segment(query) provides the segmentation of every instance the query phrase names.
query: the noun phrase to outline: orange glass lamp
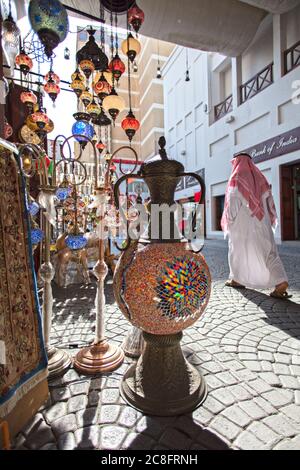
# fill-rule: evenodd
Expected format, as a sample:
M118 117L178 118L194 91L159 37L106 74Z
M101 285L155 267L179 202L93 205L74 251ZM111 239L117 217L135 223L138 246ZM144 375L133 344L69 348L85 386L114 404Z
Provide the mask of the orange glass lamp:
M80 98L86 108L93 100L93 96L86 87L85 91L83 91L80 97Z
M101 155L103 151L106 147L106 146L102 141L101 139L96 145L96 147L100 155Z
M53 78L50 78L44 86L44 89L45 91L49 96L53 102L54 103L57 97L60 92L60 87L55 82Z
M91 119L96 119L97 117L101 112L101 110L97 103L96 103L94 99L93 100L86 108L87 114L88 112L91 117Z
M103 99L103 108L107 111L108 111L112 118L114 122L121 111L123 111L125 107L125 102L123 98L117 94L117 93L114 87L113 86L111 93Z
M92 61L87 59L86 60L82 60L79 65L80 67L80 68L88 80L92 73L95 69L95 67Z
M78 98L80 97L83 92L86 88L84 80L81 79L79 74L77 74L72 82L70 86ZM73 75L72 76L73 78Z
M61 83L60 82L60 77L55 73L51 70L45 75L45 77L44 78L46 82L50 81L51 79L57 84Z
M130 32L128 36L122 43L121 48L123 53L128 56L131 62L133 63L136 57L140 52L141 50L141 46L140 42L137 39L136 40Z
M32 112L34 107L37 103L37 97L32 91L28 90L21 93L20 98L21 102L25 104L30 111Z
M98 81L93 84L93 89L94 91L97 95L100 100L102 100L111 93L112 88L105 77L103 73L102 73Z
M25 53L24 49L21 49L21 51L19 55L18 54L15 60L16 65L19 66L20 69L22 73L26 76L28 73L33 67L33 63L30 57Z
M122 127L128 137L129 141L131 142L134 136L139 129L140 127L140 123L135 117L132 111L133 110L130 110L126 117L123 120L121 124Z

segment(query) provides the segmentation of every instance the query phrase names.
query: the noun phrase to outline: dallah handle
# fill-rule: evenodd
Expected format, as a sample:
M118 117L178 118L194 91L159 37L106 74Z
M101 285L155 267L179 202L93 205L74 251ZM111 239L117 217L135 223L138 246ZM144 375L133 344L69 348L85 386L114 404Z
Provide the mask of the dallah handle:
M200 186L201 192L201 196L199 200L198 205L199 206L205 202L205 196L206 188L205 183L202 177L196 173L190 172L184 172L177 176L183 177L188 176L195 178L198 182ZM195 229L196 225L196 223L197 211L196 211L193 216L192 225L193 230ZM199 253L203 250L203 245L199 250L195 250L191 249L194 253ZM189 242L190 244L192 240L190 238Z

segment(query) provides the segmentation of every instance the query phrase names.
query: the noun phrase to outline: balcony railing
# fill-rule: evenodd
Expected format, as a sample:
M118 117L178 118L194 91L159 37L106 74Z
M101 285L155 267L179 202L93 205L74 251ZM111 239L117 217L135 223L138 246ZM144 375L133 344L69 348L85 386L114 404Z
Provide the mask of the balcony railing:
M256 95L260 92L265 89L273 83L273 62L270 64L240 87L240 97L241 103L243 103Z
M286 75L288 73L300 65L300 41L285 51L284 52L284 71Z
M214 108L215 120L218 120L233 110L233 97L234 96L230 95L222 102L216 105L215 106Z

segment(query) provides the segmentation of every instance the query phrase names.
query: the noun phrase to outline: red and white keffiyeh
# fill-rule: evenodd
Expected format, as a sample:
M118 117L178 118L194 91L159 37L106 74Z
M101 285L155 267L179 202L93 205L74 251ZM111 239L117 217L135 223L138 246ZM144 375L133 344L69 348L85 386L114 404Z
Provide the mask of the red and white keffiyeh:
M226 233L228 232L229 220L229 196L231 191L235 188L237 188L249 205L252 217L256 217L260 221L263 219L265 214L263 202L263 197L265 193L269 193L267 204L269 214L272 226L276 227L277 217L276 210L269 183L266 178L253 162L250 156L243 154L236 156L231 162L233 166L232 173L227 186L225 198L225 206L221 222L222 230Z

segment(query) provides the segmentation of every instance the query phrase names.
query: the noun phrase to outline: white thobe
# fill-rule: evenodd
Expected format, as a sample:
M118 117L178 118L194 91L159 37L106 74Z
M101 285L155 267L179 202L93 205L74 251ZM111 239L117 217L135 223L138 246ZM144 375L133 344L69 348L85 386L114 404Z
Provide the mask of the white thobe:
M283 282L287 282L288 279L282 263L279 257L275 241L268 210L269 196L267 192L263 197L264 213L264 217L260 222L256 217L251 215L247 202L238 190L235 188L229 193L229 224L228 228L229 250L228 258L230 270L230 274L229 278L247 287L259 289L273 288Z

